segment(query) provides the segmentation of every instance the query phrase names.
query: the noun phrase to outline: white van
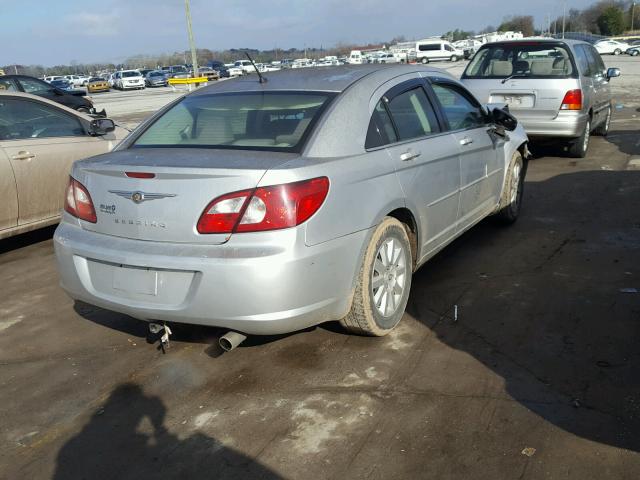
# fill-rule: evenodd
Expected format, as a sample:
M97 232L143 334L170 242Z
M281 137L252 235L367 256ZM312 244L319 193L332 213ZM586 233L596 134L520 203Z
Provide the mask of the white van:
M454 47L450 42L443 40L424 40L416 42L416 60L424 64L437 60L445 60L456 61L464 57L464 52Z
M359 50L352 50L347 60L347 63L352 64L360 64L364 63L364 58L361 51Z

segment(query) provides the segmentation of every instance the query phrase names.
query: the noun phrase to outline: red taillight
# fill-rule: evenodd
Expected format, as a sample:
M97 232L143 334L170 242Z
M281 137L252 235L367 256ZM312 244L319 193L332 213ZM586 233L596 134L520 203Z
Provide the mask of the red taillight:
M197 231L202 234L267 231L287 228L296 226L308 220L323 204L329 189L329 180L325 176L314 179L298 182L235 192L217 198L208 204L197 223Z
M568 91L565 95L560 108L562 110L582 110L582 90L578 89Z
M155 178L155 173L141 172L125 172L126 177L135 178L146 179Z
M65 195L65 202L64 209L70 214L80 219L93 223L97 222L96 214L90 194L84 186L79 182L71 177L70 176Z

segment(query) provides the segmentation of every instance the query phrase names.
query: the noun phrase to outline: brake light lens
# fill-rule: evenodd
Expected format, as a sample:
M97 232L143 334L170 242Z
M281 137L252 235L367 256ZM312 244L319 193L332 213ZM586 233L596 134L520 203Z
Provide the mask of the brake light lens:
M309 180L286 184L258 188L254 190L245 190L224 195L215 199L209 203L200 217L197 224L197 231L202 234L221 234L239 232L252 232L282 229L297 226L309 219L322 205L327 195L329 188L329 181L327 177L320 177Z
M155 173L143 172L125 172L125 175L130 178L148 179L155 178Z
M79 182L73 178L69 176L69 182L66 189L64 210L75 217L93 223L97 222L96 212L90 195L87 189Z
M560 108L562 110L582 110L582 90L578 89L568 91L565 95Z

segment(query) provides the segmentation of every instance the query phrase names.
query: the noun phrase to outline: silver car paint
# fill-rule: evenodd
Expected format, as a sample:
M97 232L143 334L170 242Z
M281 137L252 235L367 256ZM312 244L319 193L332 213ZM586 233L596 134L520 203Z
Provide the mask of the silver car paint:
M510 104L510 111L523 125L529 136L554 137L577 137L581 135L591 114L592 117L592 129L606 120L606 109L611 103L611 92L609 84L604 73L593 77L585 75L578 65L575 49L577 45L591 45L586 42L571 40L534 40L537 42L560 43L570 51L574 58L574 64L580 73L578 78L531 79L523 78L514 78L502 83L502 79L493 78L489 79L463 78L462 83L483 103L503 102L501 95L534 95L534 108L520 107ZM566 91L580 88L583 93L583 108L579 111L567 111L559 110ZM532 40L517 40L515 41L498 43L524 43Z
M428 76L452 77L433 68L406 66L374 66L295 70L269 75L269 83L234 79L195 92L199 95L246 89L323 89L341 92L320 119L301 154L219 150L125 150L137 135L136 131L112 154L76 163L72 175L87 187L97 205L105 198L117 203L116 211L127 215L125 227L113 227L111 215L98 213L98 223L93 225L65 214L54 238L62 286L72 297L145 320L161 320L219 326L255 335L288 332L345 316L350 307L353 290L364 252L374 228L391 211L404 208L414 216L418 234L417 265L421 264L465 230L496 210L510 158L528 140L521 126L508 134L509 141L496 140L489 132L471 131L452 132L366 151L364 147L366 130L375 104L387 89L409 78ZM207 203L216 196L239 189L283 183L326 175L330 180L330 190L324 204L312 218L298 227L277 231L215 236L195 234L195 223ZM469 156L467 166L464 147L459 142L465 135L483 135L505 154ZM109 189L131 189L178 194L173 198L137 204L116 195L108 196ZM421 161L398 163L397 152L407 148L422 148ZM123 178L122 171L154 171L159 178L152 180ZM162 232L143 223L158 216L176 224ZM483 200L462 208L463 216L458 218L459 201L480 194Z

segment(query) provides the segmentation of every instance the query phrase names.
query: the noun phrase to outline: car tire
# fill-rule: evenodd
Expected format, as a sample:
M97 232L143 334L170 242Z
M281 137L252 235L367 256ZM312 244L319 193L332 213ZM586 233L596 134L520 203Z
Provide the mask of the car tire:
M622 53L621 49L615 49L613 53L615 55L620 55Z
M450 61L452 62L456 62L458 59L457 55L453 55L450 57Z
M588 147L590 142L591 126L591 119L588 119L583 132L581 136L574 140L570 142L568 150L570 155L575 158L583 158L587 155Z
M630 53L631 56L636 56L640 54L640 51L636 50L632 50Z
M81 107L76 108L76 111L86 114L90 114L90 110L89 108L84 106L79 106Z
M367 247L358 276L350 311L340 322L346 330L352 333L371 336L385 336L400 322L404 314L410 291L413 269L412 253L406 227L395 218L385 217L375 230Z
M520 152L516 151L512 157L507 174L497 213L494 218L503 224L513 224L518 218L521 207L524 188L524 180L526 172L526 164Z
M610 127L610 123L612 112L612 108L610 105L607 109L607 114L605 120L594 130L593 134L595 135L602 136L606 136L608 133Z
M429 63L429 59L427 57L423 57L421 60L422 65L423 64L427 64Z

